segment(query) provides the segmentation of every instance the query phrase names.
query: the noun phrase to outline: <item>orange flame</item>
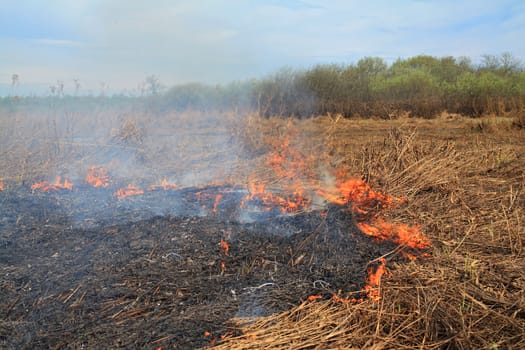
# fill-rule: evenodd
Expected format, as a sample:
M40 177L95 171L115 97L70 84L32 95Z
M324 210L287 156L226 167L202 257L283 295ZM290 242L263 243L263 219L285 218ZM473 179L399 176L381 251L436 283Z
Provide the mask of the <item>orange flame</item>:
M389 240L400 245L409 247L422 249L429 248L431 244L429 239L421 233L418 226L410 226L406 224L398 224L386 222L381 219L372 219L369 223L361 222L355 223L361 231L367 235L375 237L380 240Z
M64 189L65 190L72 190L73 186L71 182L69 182L67 178L64 178L63 184L60 176L58 176L55 182L56 183L50 184L45 181L33 184L31 187L32 191L38 190L42 192L56 191Z
M107 171L103 167L99 166L92 166L86 176L86 182L90 185L97 188L99 187L104 188L109 188L110 178Z
M161 179L160 184L161 185L152 185L148 187L149 192L150 191L161 190L165 190L165 191L177 188L177 184L173 183L170 184L167 179Z
M375 270L372 267L368 269L368 282L365 287L366 294L371 300L376 302L380 300L380 294L379 289L381 282L381 278L386 271L386 262L384 258L380 258L379 261L380 263Z
M225 333L221 335L220 336L221 339L223 340L230 336L232 336L234 333L234 331L230 330Z
M224 273L226 269L226 265L224 261L221 261L220 264L221 270L221 274L225 274Z
M334 293L332 297L332 299L334 302L346 304L351 303L355 304L363 301L363 299L349 298L343 298Z
M214 205L212 211L212 213L216 214L218 209L218 206L219 202L223 196L222 194L217 194L215 198Z
M405 200L401 198L394 197L376 190L372 189L370 185L361 179L353 179L344 181L340 180L336 181L337 189L329 191L320 189L317 193L333 203L341 205L349 204L356 217L356 226L365 234L374 237L379 240L389 240L400 245L412 248L418 248L422 249L431 247L430 240L421 233L418 226L411 226L404 224L398 224L387 222L377 217L378 213L381 208L392 208L402 204Z
M0 179L0 191L3 190L4 190L4 186L3 181L4 180Z
M311 302L313 302L317 300L322 298L323 297L320 293L319 295L312 295L308 296L307 300Z
M266 206L266 210L270 210L273 207L279 207L283 213L288 212L293 212L309 205L310 200L304 197L301 190L297 189L289 198L282 197L265 191L265 185L254 182L250 182L248 185L248 193L241 203L240 207L243 208L247 202L258 199Z
M129 196L140 195L144 193L144 191L140 189L137 188L131 184L128 184L127 188L119 189L113 194L116 196L120 199L123 199Z
M352 178L345 181L338 180L336 183L337 189L331 191L327 190L319 189L317 193L333 203L341 205L347 204L349 203L353 205L352 209L358 214L366 214L370 211L378 207L391 207L404 202L404 199L394 197L372 189L372 187L362 179Z
M229 256L229 248L230 250L229 244L224 240L222 238L219 244L220 248L223 250L225 255L228 256Z

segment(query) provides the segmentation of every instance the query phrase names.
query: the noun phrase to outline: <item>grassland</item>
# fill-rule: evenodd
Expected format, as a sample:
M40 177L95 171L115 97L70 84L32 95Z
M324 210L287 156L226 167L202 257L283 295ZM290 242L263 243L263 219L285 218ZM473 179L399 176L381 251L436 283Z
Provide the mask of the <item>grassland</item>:
M262 158L275 142L286 140L313 163L318 171L323 167L346 168L349 174L363 178L375 188L407 199L406 205L390 213L391 220L421 225L421 230L433 241L432 256L405 264L391 264L381 284L381 299L379 303L342 304L326 301L306 303L284 313L254 320L236 320L244 335L225 341L219 348L230 349L329 348L416 349L525 348L525 264L523 239L525 234L525 132L522 119L499 117L472 119L446 114L434 119L399 118L394 120L348 119L337 116L322 116L304 120L275 118L261 118L249 115L215 114L212 118L201 113L173 113L160 116L145 113L96 111L92 114L60 113L51 112L44 114L3 114L1 120L0 176L8 190L45 178L62 175L79 180L91 165L103 164L122 178L156 179L170 175L178 183L190 185L216 181L243 183L256 172L259 179L267 175ZM126 162L115 163L112 158L126 158ZM268 179L276 185L279 179Z
M356 305L342 305L331 302L306 303L285 313L250 322L239 320L245 336L222 345L224 349L272 348L319 348L424 349L521 348L525 347L525 289L523 240L525 233L525 133L516 120L503 118L468 119L458 116L444 115L434 120L411 119L385 120L351 120L334 117L321 117L303 121L257 120L257 132L247 135L253 144L260 144L261 134L272 133L291 124L303 131L302 142L306 139L313 148L320 145L334 166L346 166L350 173L363 177L375 187L394 195L407 197L407 206L392 213L392 220L420 224L422 230L433 242L432 257L390 267L390 272L381 285L382 300L378 303L368 302Z

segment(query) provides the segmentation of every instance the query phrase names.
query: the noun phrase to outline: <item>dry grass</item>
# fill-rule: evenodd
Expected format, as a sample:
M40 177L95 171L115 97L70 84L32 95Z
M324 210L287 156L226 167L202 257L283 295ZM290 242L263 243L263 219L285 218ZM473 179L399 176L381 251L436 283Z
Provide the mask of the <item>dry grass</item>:
M235 320L244 335L226 341L217 348L232 349L326 349L330 348L411 349L525 348L525 288L523 246L525 231L525 159L525 133L511 128L496 129L494 133L479 133L471 127L478 122L466 119L378 121L348 120L326 117L307 121L284 122L275 120L262 120L257 131L270 134L293 123L304 132L303 137L309 137L312 145L323 145L323 153L330 156L330 163L338 166L345 165L354 175L361 175L374 185L392 194L407 196L407 206L392 213L392 219L421 224L424 232L433 240L433 257L403 265L389 266L391 274L383 280L381 288L382 299L379 303L367 302L357 305L342 305L331 302L305 303L285 313L255 320ZM257 145L261 136L253 134L251 143Z
M226 114L211 118L186 113L160 117L136 114L114 115L99 113L92 116L29 117L15 114L0 119L0 176L6 184L24 183L39 177L78 172L81 180L90 166L121 156L129 151L140 153L141 158L133 163L135 171L120 165L121 174L159 177L171 174L177 183L184 183L185 176L198 184L218 180L243 183L255 173L258 179L269 176L263 160L266 153L280 140L287 139L293 148L300 151L314 171L321 174L327 169L345 167L351 175L362 177L374 187L393 195L408 197L407 205L391 213L391 220L420 224L423 232L433 240L432 258L389 267L390 273L381 283L381 302L344 305L329 302L305 303L284 313L254 320L236 320L243 336L226 339L218 348L229 349L327 349L331 348L410 349L426 349L525 348L525 287L523 245L525 230L525 135L522 118L476 120L446 115L434 120L407 119L389 120L348 120L334 115L305 120L260 119L254 116L242 117ZM277 183L279 179L266 179Z

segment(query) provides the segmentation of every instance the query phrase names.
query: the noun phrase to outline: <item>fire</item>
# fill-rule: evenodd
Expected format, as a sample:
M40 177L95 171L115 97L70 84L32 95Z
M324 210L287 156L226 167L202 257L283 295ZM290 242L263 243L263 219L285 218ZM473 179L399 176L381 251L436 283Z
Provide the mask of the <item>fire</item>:
M113 194L116 196L120 199L123 199L129 196L140 195L144 193L143 189L139 189L132 185L133 184L128 184L127 188L119 189Z
M283 213L296 211L308 206L310 203L310 199L304 197L303 193L300 189L296 189L288 198L274 194L265 190L265 186L266 185L254 182L250 182L248 186L248 193L241 203L241 208L243 208L248 201L259 200L266 206L266 210L270 210L275 207L279 207Z
M4 190L4 186L3 181L4 180L0 179L0 191L3 190Z
M177 186L174 182L170 184L167 179L161 179L160 184L160 185L155 184L148 187L149 192L150 191L161 190L165 190L165 191L177 188Z
M391 207L403 203L404 199L391 196L375 190L367 183L364 180L356 178L351 178L345 181L338 180L336 183L337 188L334 190L329 190L319 189L317 193L333 203L339 204L340 205L351 204L354 212L361 215L366 214L378 207Z
M45 181L36 183L31 186L31 189L34 191L38 190L42 192L56 191L61 190L72 190L73 185L72 184L67 178L64 178L64 180L62 184L62 180L60 176L59 175L56 179L55 183L51 184Z
M224 240L222 238L219 244L219 245L221 249L227 257L228 255L229 257L229 248L230 250L229 244Z
M384 258L380 258L379 261L380 263L375 270L375 272L373 268L369 268L368 273L368 282L365 287L366 294L371 300L376 302L380 300L380 296L379 289L381 282L381 278L386 271L386 262Z
M362 222L357 222L356 224L361 231L367 235L375 237L380 240L390 240L402 246L413 248L425 249L430 247L430 240L420 232L419 226L410 226L406 224L398 224L387 222L381 219L373 219L370 223Z
M307 300L311 302L313 302L317 300L322 298L323 297L320 293L319 295L312 295L308 296Z
M357 227L365 234L374 237L379 240L390 240L397 244L411 248L425 249L430 247L430 240L421 233L418 226L411 226L404 224L397 224L386 221L378 217L380 209L387 208L393 208L405 202L405 199L394 197L373 189L370 185L361 179L352 178L345 181L340 180L336 181L336 190L327 190L319 189L317 193L333 203L341 205L349 205L355 217Z
M341 297L337 294L334 293L332 297L332 300L335 302L345 304L351 303L354 304L359 303L365 301L361 298L358 299L354 298L345 298Z
M215 198L214 205L212 211L212 213L216 214L217 213L219 201L222 199L223 195L221 194L217 194Z
M107 188L109 187L110 179L110 178L107 171L103 167L97 166L92 166L86 176L86 182L90 185L94 187L98 187Z

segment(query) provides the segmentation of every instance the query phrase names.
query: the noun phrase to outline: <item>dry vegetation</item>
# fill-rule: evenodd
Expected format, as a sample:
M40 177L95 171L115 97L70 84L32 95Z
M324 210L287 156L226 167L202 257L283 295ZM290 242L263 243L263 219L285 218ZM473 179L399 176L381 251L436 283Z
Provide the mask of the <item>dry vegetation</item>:
M236 116L221 116L227 124L203 124L205 120L189 116L174 115L160 119L145 115L126 115L119 117L99 114L91 119L62 118L59 127L49 119L35 120L32 128L20 128L22 116L15 115L9 120L2 118L1 178L8 184L22 184L52 173L76 170L81 174L98 159L96 155L108 149L133 150L145 167L139 171L158 178L180 168L202 176L199 181L242 181L252 167L236 155L229 154L232 144L253 156L254 161L267 150L269 140L291 138L291 145L308 157L316 157L334 168L346 167L351 175L361 176L374 187L393 195L408 197L407 205L391 213L393 221L417 223L433 243L432 257L404 264L388 265L390 274L382 280L380 303L366 302L355 305L338 304L331 301L305 303L284 313L254 320L236 319L243 336L226 339L218 348L229 349L293 349L362 348L380 349L445 348L525 348L525 289L523 239L525 232L525 136L524 117L471 119L445 114L437 119L351 120L335 116L318 117L306 120L248 117L239 122ZM91 124L106 132L84 140L78 135ZM199 130L209 142L195 142L194 130ZM221 166L209 166L208 159L221 158ZM176 141L169 133L177 131Z
M435 120L410 119L393 121L351 120L334 117L322 117L306 121L253 120L255 133L245 135L251 145L261 145L261 135L291 126L301 129L311 145L322 144L333 165L348 167L351 173L364 176L372 185L394 195L407 196L408 202L406 207L392 214L393 218L422 225L422 230L433 240L433 257L406 264L389 266L391 274L381 284L382 299L379 303L367 302L356 305L341 305L330 301L305 303L285 313L255 320L237 320L244 336L228 340L218 348L228 349L252 349L369 348L373 349L448 348L468 349L479 348L525 348L525 287L523 245L525 230L525 158L525 133L517 127L519 120L494 118L475 120L445 115Z

